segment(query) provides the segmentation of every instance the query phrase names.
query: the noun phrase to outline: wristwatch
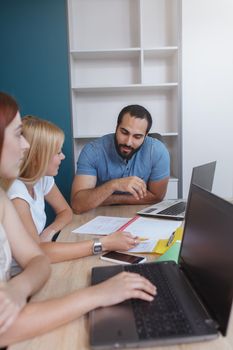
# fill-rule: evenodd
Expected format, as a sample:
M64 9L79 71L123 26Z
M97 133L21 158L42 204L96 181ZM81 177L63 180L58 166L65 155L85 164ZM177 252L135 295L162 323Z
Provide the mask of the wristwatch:
M98 238L94 238L93 241L92 251L93 255L96 255L102 253L103 247L102 249L102 244L99 240Z

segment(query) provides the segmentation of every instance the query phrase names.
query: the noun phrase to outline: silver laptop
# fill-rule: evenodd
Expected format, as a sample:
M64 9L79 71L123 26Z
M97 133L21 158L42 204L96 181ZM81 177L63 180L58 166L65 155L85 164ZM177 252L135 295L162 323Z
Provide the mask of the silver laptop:
M226 336L228 328L233 296L233 256L232 252L233 240L232 230L233 224L233 204L193 184L191 184L183 237L178 263L170 261L157 262L133 265L121 265L96 267L92 269L92 284L98 283L124 270L133 272L137 272L151 280L157 286L157 295L151 303L137 299L132 299L111 307L98 308L90 313L90 341L92 349L100 349L155 346L184 343L214 339L220 334Z
M166 218L178 220L183 220L185 216L185 213L187 201L181 199L176 200L165 200L161 202L152 205L137 212L139 214L145 216ZM216 165L216 161L208 163L193 168L192 173L190 185L193 183L211 192L213 183Z

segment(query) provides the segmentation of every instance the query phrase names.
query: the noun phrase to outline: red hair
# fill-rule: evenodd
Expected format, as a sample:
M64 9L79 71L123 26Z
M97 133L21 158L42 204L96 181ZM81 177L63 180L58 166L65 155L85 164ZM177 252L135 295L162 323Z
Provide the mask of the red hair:
M18 106L17 102L10 96L3 92L0 92L0 159L1 157L2 149L3 145L5 129L11 122L15 117L19 109Z

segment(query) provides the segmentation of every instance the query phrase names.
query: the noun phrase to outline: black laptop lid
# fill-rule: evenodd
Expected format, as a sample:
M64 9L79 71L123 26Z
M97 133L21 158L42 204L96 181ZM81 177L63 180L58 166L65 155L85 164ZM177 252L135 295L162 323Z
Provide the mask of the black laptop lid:
M227 326L230 315L233 293L233 256L232 252L233 246L233 205L213 194L193 184L190 186L190 192L189 201L187 209L183 240L179 259L179 263L199 296L207 307L210 314L217 322L222 333L226 335Z
M213 190L212 189L215 171L216 165L216 161L212 161L214 162L207 163L193 168L191 180L191 184L195 184L209 191Z

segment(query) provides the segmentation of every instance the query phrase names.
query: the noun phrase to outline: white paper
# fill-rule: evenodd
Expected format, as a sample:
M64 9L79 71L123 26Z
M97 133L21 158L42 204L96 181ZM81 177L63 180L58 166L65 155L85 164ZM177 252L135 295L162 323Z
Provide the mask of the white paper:
M130 220L130 218L115 217L103 216L97 216L97 217L83 225L77 228L72 231L73 233L86 234L106 235L116 231Z
M146 241L140 243L135 247L127 251L131 252L144 253L148 253L153 251L157 243L158 239L157 238L155 239L150 239L147 241Z
M130 224L126 229L129 232L141 238L148 238L148 240L141 242L135 247L128 251L132 252L152 252L157 243L161 239L168 239L170 236L181 224L179 221L159 219L153 218L148 218L140 217Z
M140 217L134 221L128 226L127 227L127 231L131 232L131 233L141 237L153 238L158 237L162 239L165 239L169 237L173 231L177 229L181 224L181 222L172 220L163 219L149 218Z

